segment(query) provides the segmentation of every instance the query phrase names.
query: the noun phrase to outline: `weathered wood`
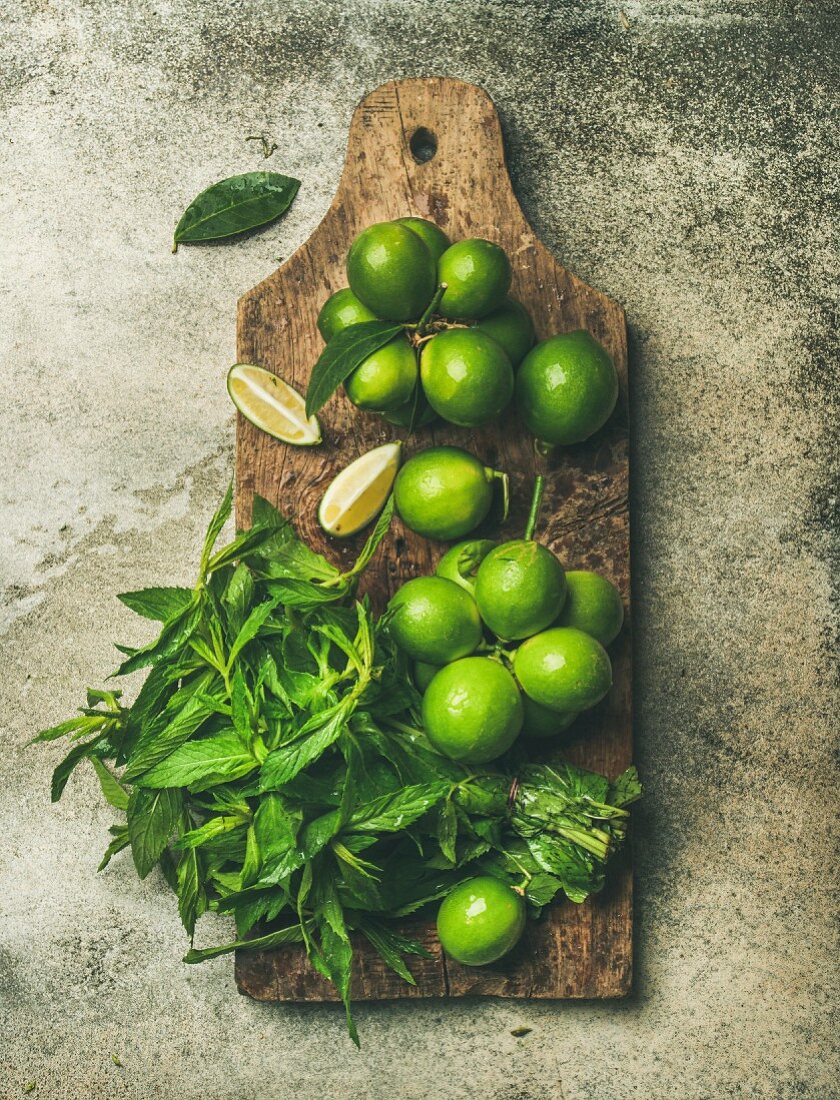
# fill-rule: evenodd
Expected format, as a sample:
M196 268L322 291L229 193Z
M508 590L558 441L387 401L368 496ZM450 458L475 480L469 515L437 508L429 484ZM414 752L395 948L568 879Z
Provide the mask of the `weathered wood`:
M539 534L569 566L601 569L619 585L629 612L628 419L627 354L624 315L619 306L566 271L538 240L520 210L507 173L498 116L489 97L477 87L447 78L389 82L368 95L354 113L343 175L330 210L308 241L279 269L239 301L238 359L271 368L304 393L311 368L323 346L316 328L317 313L328 295L346 284L344 257L355 234L374 222L415 214L435 220L452 238L483 237L500 243L510 256L514 271L512 292L532 311L539 338L584 327L606 346L616 362L621 381L620 403L608 427L584 445L562 451L552 460ZM358 1000L470 994L549 998L621 996L630 990L632 954L632 883L629 865L616 869L605 892L585 904L559 903L542 922L533 922L517 951L493 967L465 968L443 958L430 922L419 930L436 957L429 963L411 962L419 983L415 989L384 968L369 948L360 944L352 992ZM341 545L326 540L316 520L316 504L333 475L367 449L405 434L374 416L362 414L338 393L321 412L325 445L309 450L280 445L239 417L237 431L237 514L240 525L248 524L255 490L294 517L302 537L339 564L349 564L365 535ZM632 747L630 615L613 652L614 686L607 700L575 725L569 754L573 760L614 777L630 763ZM512 511L500 535L514 538L523 528L535 470L533 443L511 410L502 424L470 432L439 424L408 441L407 453L441 442L461 445L512 475ZM235 975L240 991L261 1000L332 1000L335 996L296 947L270 953L239 953ZM396 524L367 574L366 587L379 608L404 579L431 572L443 549ZM412 138L420 128L431 132L438 148L431 160L417 161L411 150Z

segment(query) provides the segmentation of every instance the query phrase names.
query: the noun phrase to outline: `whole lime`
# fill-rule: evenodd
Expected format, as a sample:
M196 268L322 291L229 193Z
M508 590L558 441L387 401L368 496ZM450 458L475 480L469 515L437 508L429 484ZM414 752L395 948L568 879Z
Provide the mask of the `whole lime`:
M509 405L514 389L513 369L507 354L495 340L478 330L461 328L445 331L435 336L423 346L420 361L421 378L424 392L430 404L443 419L462 427L476 427L496 418Z
M383 412L384 419L397 426L407 428L411 426L414 418L414 428L423 427L438 420L437 415L425 399L420 386L420 392L417 396L418 404L415 414L415 399L414 395L404 404L397 407Z
M514 947L521 937L526 921L526 907L523 898L510 887L492 876L477 876L455 886L441 903L437 918L437 930L442 947L455 960L466 965L484 965L496 961Z
M446 665L434 676L423 696L422 715L425 732L432 745L446 757L469 764L480 764L492 761L510 748L522 728L523 714L521 695L513 677L501 663L489 657L467 657Z
M416 687L422 693L425 691L432 679L439 670L439 666L420 661L415 661L413 667L413 676Z
M443 253L438 262L438 282L447 284L438 309L443 316L461 320L482 318L502 306L511 282L511 268L507 255L500 246L484 239L475 238L460 241L452 245Z
M419 318L431 300L436 284L435 261L424 242L416 232L394 222L383 222L369 227L355 239L349 251L347 261L347 275L351 290L377 317L404 322Z
M413 660L438 665L465 657L476 649L481 639L481 624L475 603L469 593L453 582L440 577L420 577L406 582L394 595L388 605L390 633L399 647Z
M396 409L408 402L417 383L418 373L415 351L403 335L399 335L387 344L375 351L356 368L345 381L345 390L351 402L360 408L379 412Z
M600 643L584 632L571 628L552 628L527 639L517 650L514 659L514 672L524 692L537 703L554 710L563 712L584 710L595 705L608 693L612 682L611 664L608 655Z
M487 554L478 569L475 587L475 595L481 616L488 627L502 640L517 640L536 634L555 621L566 597L566 583L564 571L557 557L547 548L534 541L521 539L501 544Z
M569 445L583 441L604 425L614 409L618 394L618 378L612 359L603 347L586 331L580 331L554 336L536 345L528 354L520 366L516 381L516 400L522 418L528 429L539 440L552 445Z
M358 299L349 288L344 288L331 295L322 306L317 319L317 326L325 342L329 342L337 333L355 324L377 319L374 313Z
M530 315L521 303L509 296L500 307L477 322L475 327L495 340L505 350L514 368L518 365L534 344L534 327Z
M453 581L464 587L474 595L475 579L479 566L484 558L497 544L491 540L470 540L456 544L443 555L436 567L435 574Z
M493 471L486 467L473 455L456 447L434 447L420 452L409 459L399 471L394 487L396 508L407 527L425 537L447 540L460 538L472 530L486 517L492 502Z
M568 589L566 601L556 622L557 626L577 628L592 636L604 646L608 646L620 633L624 618L624 609L620 593L612 583L600 574L590 571L570 571L566 575Z
M404 226L419 236L425 243L436 263L442 254L450 247L450 240L442 230L434 223L428 220L417 217L398 218L396 223Z
M577 711L559 712L546 707L536 702L523 692L522 697L524 717L523 722L523 736L539 739L551 738L566 730L578 716Z

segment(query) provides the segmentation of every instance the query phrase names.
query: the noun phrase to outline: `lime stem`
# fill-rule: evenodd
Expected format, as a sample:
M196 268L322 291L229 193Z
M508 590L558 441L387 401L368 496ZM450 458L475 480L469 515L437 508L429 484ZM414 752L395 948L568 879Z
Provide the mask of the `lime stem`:
M525 528L524 535L524 540L532 540L536 526L544 492L545 484L545 480L544 476L540 474L536 478L528 517Z
M485 475L489 481L497 481L501 483L502 501L502 512L501 523L504 523L508 519L510 502L510 482L509 475L505 472L488 467L485 467Z
M447 283L441 283L438 287L428 307L421 317L417 325L417 331L421 336L425 334L428 322L435 312L447 287Z

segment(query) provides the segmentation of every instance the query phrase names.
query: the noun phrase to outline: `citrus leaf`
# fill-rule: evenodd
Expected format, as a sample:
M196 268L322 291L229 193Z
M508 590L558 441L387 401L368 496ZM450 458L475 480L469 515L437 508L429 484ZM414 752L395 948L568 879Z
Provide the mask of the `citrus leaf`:
M341 383L368 357L400 333L404 326L390 322L375 320L352 325L336 334L327 345L312 369L306 396L305 412L308 417L318 412L326 403Z
M229 177L214 184L200 193L188 206L177 225L174 236L174 247L181 243L212 240L232 236L272 222L288 209L295 197L300 186L299 180L274 172L252 172Z

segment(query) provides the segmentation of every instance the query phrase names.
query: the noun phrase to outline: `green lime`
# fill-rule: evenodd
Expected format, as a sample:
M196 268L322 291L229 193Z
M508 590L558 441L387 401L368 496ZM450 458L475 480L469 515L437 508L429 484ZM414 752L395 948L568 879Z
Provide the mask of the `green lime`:
M413 667L413 676L415 684L419 692L423 693L439 670L440 666L420 661L415 661Z
M540 441L554 445L569 445L583 441L604 425L614 409L618 394L618 379L613 361L603 347L585 330L554 336L536 345L528 354L520 366L516 381L516 398L520 413L528 429Z
M578 711L594 706L608 693L612 682L611 662L602 645L589 635L577 629L556 627L537 634L523 642L514 656L514 671L523 690L530 698L544 706L559 711Z
M434 223L428 220L416 217L397 218L396 223L404 226L419 236L425 243L436 263L442 254L449 248L451 243L445 233Z
M520 363L534 343L534 327L530 316L525 308L515 299L507 298L501 307L478 321L475 327L495 340L505 350L514 368Z
M524 717L523 724L523 735L531 738L542 739L551 738L566 730L578 716L578 711L558 712L536 702L523 692L522 697Z
M388 604L390 633L399 647L414 660L438 665L467 656L476 649L482 637L481 624L475 603L469 593L455 583L439 577L421 577L405 582Z
M608 646L619 634L623 625L624 609L620 593L612 583L600 574L590 571L571 571L566 574L568 589L566 601L556 622L557 626L575 628L591 635L604 646Z
M511 281L511 267L507 256L501 247L486 240L476 238L459 241L446 250L438 261L438 282L447 284L440 303L439 311L443 316L461 320L481 318L501 307L505 300Z
M396 508L407 527L425 537L447 540L458 539L472 530L486 517L492 502L492 484L495 474L474 456L463 450L453 447L434 447L420 452L408 460L399 472L394 488Z
M526 923L526 907L523 898L510 887L492 876L477 876L455 886L441 903L437 918L437 930L442 947L455 960L466 965L484 965L496 961L513 948L520 939Z
M378 412L397 409L409 401L417 383L418 371L415 351L404 335L399 335L369 356L352 372L345 382L345 388L348 398L359 408Z
M378 317L396 321L410 321L419 318L431 301L436 285L435 261L422 239L408 228L393 222L377 223L363 231L352 244L347 257L347 273L351 291Z
M563 604L566 593L565 575L559 560L550 550L536 542L522 539L504 543L489 552L482 561L476 577L475 594L480 613L487 626L502 640L517 640L536 634L554 622Z
M444 577L459 584L474 595L475 579L478 568L484 558L497 544L491 540L470 540L455 545L447 551L439 561L435 570L436 575Z
M513 677L501 663L489 657L466 657L442 667L428 686L423 697L422 714L424 729L431 744L446 757L469 764L480 764L492 761L510 748L522 728L523 712L520 692Z
M430 404L443 419L462 427L477 427L498 417L510 402L514 388L513 369L506 353L492 338L477 330L460 328L445 331L433 337L422 348L420 366L423 389Z
M421 387L417 399L419 403L415 414L415 399L414 395L404 404L396 408L387 410L383 413L384 419L390 423L400 427L409 428L412 424L412 418L414 418L414 428L421 428L438 420L437 415L426 400Z
M344 288L331 295L322 306L317 319L317 326L325 342L329 342L337 333L355 324L376 319L375 314L357 298L349 288Z

